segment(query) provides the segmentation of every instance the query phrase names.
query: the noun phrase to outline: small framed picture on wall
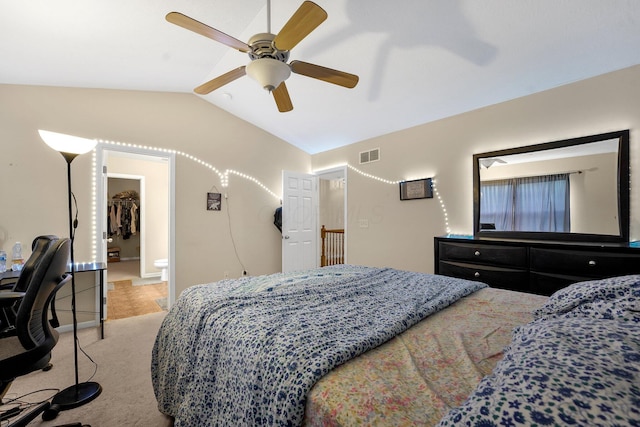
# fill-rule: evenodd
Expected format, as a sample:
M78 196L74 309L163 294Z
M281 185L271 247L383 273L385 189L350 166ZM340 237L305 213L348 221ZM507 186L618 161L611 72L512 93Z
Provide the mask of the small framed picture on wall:
M209 192L208 194L207 192L207 210L214 211L220 211L221 209L221 193L213 193Z
M426 178L422 179L400 182L400 200L409 200L431 198L433 197L432 182L432 178Z

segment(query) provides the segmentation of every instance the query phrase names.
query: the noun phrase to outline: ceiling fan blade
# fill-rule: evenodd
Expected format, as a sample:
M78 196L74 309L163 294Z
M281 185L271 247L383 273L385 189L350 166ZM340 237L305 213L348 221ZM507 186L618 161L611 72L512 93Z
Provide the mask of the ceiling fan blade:
M247 44L237 39L211 27L185 15L178 12L171 12L166 15L166 20L169 22L219 42L242 52L248 52L252 49Z
M245 75L245 65L237 68L215 78L195 88L194 90L197 94L204 95L209 93L239 78Z
M285 82L282 82L276 89L272 91L273 96L278 108L279 112L287 112L293 110L293 106L286 86Z
M330 83L349 88L354 88L357 84L360 78L356 75L344 72L301 61L293 61L288 65L290 65L292 72L303 75Z
M292 16L272 41L278 50L290 50L298 44L303 39L323 22L328 16L325 10L311 1L305 1Z

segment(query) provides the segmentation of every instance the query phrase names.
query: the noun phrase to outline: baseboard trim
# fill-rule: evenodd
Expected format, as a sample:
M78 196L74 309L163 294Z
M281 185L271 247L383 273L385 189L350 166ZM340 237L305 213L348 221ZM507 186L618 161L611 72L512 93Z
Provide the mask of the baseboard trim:
M99 326L99 321L95 320L91 321L87 321L78 323L77 326L78 330L83 329L97 327ZM65 324L67 325L62 325L55 329L60 333L63 333L73 331L73 325L71 324Z

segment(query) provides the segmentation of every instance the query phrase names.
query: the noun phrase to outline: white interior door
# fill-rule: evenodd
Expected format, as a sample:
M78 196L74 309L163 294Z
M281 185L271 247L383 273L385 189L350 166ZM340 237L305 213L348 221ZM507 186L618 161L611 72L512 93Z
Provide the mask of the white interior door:
M282 271L286 272L314 268L319 265L318 249L318 240L319 232L317 223L318 211L318 179L315 175L283 171L283 195L282 218Z

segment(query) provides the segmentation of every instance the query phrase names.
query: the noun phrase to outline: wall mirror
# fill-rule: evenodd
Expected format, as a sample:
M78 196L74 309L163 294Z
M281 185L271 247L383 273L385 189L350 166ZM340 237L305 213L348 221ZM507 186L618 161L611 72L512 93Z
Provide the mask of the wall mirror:
M629 130L608 133L477 154L473 155L474 219L474 236L481 237L567 241L602 242L629 242Z

